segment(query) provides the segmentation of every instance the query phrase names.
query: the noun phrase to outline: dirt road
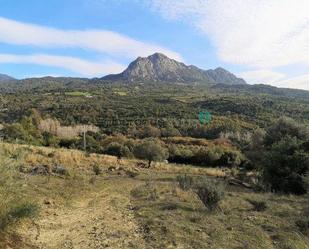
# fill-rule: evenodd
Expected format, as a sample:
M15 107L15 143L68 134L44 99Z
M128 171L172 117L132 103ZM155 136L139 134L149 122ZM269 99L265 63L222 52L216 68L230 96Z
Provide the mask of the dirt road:
M106 187L99 192L80 198L80 200L74 202L68 207L58 207L51 203L45 204L39 218L35 220L35 225L25 228L21 232L29 245L30 244L37 248L44 249L78 249L125 248L134 248L139 249L146 248L142 235L134 218L134 214L131 208L130 199L130 190L135 186L133 182L130 184L118 180L116 191L114 185Z

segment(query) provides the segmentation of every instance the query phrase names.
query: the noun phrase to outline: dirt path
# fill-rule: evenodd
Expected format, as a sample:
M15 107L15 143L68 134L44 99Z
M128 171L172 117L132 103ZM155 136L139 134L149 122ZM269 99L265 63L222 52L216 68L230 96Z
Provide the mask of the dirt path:
M60 249L64 248L73 249L78 249L125 248L134 248L139 249L146 248L142 236L134 219L134 214L130 207L130 191L134 186L134 184L122 183L120 180L117 184L117 191L115 191L114 186L108 186L101 191L92 195L73 204L70 208L62 209L51 206L42 211L40 218L35 221L36 225L22 232L29 243L41 249Z

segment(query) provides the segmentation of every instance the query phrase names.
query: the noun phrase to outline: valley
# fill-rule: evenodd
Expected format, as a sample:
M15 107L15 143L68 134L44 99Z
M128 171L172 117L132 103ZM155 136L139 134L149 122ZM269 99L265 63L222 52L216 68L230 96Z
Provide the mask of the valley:
M250 85L224 69L204 70L175 61L161 54L155 54L145 58L137 58L122 74L90 79L83 78L49 77L18 80L1 75L0 86L0 174L0 248L22 249L85 248L152 248L277 249L308 249L309 135L309 91L280 88L265 85ZM207 122L201 120L199 113L207 113Z

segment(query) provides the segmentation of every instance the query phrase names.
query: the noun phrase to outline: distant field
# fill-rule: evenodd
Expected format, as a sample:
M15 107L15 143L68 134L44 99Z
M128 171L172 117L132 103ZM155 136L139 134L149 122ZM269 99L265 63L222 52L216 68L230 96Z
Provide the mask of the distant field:
M119 95L120 96L126 96L127 94L127 92L121 91L114 91L114 93Z
M66 92L65 95L70 96L74 96L72 97L76 96L74 97L82 96L86 96L84 97L89 96L90 96L92 95L88 92L83 92L76 91L72 92Z

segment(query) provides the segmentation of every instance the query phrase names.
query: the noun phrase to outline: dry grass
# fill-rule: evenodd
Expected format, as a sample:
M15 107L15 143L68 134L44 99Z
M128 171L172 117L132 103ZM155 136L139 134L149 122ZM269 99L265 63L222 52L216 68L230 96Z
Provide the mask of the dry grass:
M283 249L309 249L309 237L301 233L295 223L308 207L308 196L300 197L258 193L238 187L228 187L226 196L220 203L220 211L210 214L193 192L182 190L178 188L176 180L177 175L186 174L195 177L207 175L222 178L231 173L227 170L214 168L202 168L180 165L157 163L150 169L144 169L136 168L137 160L123 160L119 161L113 156L86 154L81 151L28 146L0 143L0 184L3 190L0 194L0 198L18 198L38 203L41 208L41 215L33 220L41 226L41 235L38 240L49 239L54 235L53 241L62 242L61 232L74 241L80 236L92 245L93 241L87 241L87 237L93 226L97 224L97 217L90 216L95 209L96 215L102 215L102 227L109 229L103 231L101 240L112 248L146 248L143 243L147 244L149 248L216 248ZM21 230L13 226L7 234L0 233L0 249L8 245L14 249L35 248L36 239L28 240L36 233L36 229L30 221L25 220ZM62 165L70 171L70 177L56 176L32 175L19 171L20 167L31 167L44 164L49 165ZM268 207L262 212L256 212L248 200L264 200ZM97 165L103 171L97 176L93 170L93 165ZM124 217L132 229L126 229L122 226ZM82 218L86 225L78 224L79 218ZM133 178L127 171L136 173ZM75 223L71 223L68 219L74 219ZM74 244L75 248L85 248ZM52 227L49 223L58 222ZM131 239L134 247L130 246ZM90 217L95 222L89 221ZM61 225L64 221L66 226Z
M5 153L12 156L16 155L23 156L23 162L31 166L40 165L63 165L68 168L73 168L77 170L91 171L94 165L99 165L105 169L116 164L120 164L120 166L130 169L135 168L140 160L130 159L124 159L119 162L117 157L107 155L89 154L77 150L59 149L44 147L40 147L24 145L20 145L4 143L0 143L0 150L5 151ZM162 163L155 163L153 169L173 174L179 174L183 173L200 175L202 174L217 177L224 177L229 173L229 169L211 168L193 167L186 165L181 165Z

